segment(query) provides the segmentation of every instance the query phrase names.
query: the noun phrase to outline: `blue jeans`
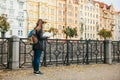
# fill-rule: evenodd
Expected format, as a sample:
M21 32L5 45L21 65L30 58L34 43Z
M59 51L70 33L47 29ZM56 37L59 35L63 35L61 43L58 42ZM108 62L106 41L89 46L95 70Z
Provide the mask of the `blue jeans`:
M41 50L34 50L34 56L33 63L33 67L34 71L39 71L40 59L42 52Z

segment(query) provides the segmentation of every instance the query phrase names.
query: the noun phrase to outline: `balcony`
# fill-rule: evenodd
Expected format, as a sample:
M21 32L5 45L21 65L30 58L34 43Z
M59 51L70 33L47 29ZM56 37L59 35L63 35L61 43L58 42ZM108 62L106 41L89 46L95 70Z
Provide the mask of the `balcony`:
M110 23L111 26L115 26L115 24L114 23Z
M103 16L104 19L109 19L105 16Z

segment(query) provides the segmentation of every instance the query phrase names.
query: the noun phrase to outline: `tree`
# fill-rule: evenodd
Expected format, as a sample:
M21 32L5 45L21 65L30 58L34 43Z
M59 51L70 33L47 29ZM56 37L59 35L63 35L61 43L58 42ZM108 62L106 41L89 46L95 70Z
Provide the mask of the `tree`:
M104 29L101 29L98 33L98 35L103 38L104 38L104 40L108 38L111 38L112 36L112 31L111 30L107 30L103 28Z
M76 27L74 28L70 28L69 26L63 30L63 33L66 34L66 40L69 36L70 38L76 36L77 36L77 28Z
M5 33L9 30L10 26L9 22L7 22L7 19L3 13L0 17L0 27L1 37L5 37Z
M70 30L69 26L63 30L63 32L66 36L66 40L70 34Z
M77 28L70 28L70 33L69 37L71 38L72 37L77 36Z
M48 31L48 32L52 32L53 34L53 38L57 33L59 31L55 28L51 27Z

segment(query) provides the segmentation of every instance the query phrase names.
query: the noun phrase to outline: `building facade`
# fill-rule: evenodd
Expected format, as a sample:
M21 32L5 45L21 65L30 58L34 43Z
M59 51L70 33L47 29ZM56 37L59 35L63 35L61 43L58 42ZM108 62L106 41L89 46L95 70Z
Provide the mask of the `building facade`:
M26 37L25 33L26 35L26 21L24 13L26 12L24 12L25 6L25 0L0 0L0 15L5 14L9 23L10 23L10 28L8 32L6 32L5 36L8 37L12 37L10 36L15 35L21 37Z
M118 40L119 38L117 35L118 34L119 34L119 30L118 32L118 33L115 33L115 30L118 30L117 28L119 28L119 24L116 22L119 22L118 18L117 18L119 15L114 15L115 10L114 9L113 5L108 5L104 3L93 0L0 0L0 14L6 14L9 22L10 22L10 30L6 33L6 37L10 37L13 35L15 35L21 37L27 37L28 34L30 30L32 30L36 25L37 20L40 18L46 21L47 22L44 26L44 31L48 31L51 28L55 28L58 30L56 35L50 38L59 39L57 38L64 39L66 38L66 36L63 32L63 31L66 27L77 28L77 34L79 34L71 39L83 39L81 40L90 39L92 40L101 39L98 35L98 31L104 28L104 29L111 30L113 35L116 35L111 38L113 40ZM116 21L114 20L117 19ZM116 16L116 18L114 17Z
M99 4L93 2L93 0L80 0L80 25L81 23L80 28L80 36L81 38L79 39L84 39L82 40L89 39L94 40L98 39L97 30L98 32L98 27L100 23L100 13Z
M62 32L64 28L68 27L68 26L73 28L76 27L79 29L78 26L79 28L79 3L78 5L79 1L77 0L41 0L37 1L33 0L28 0L27 3L27 11L29 18L28 23L31 23L28 26L29 30L28 28L28 32L32 29L33 29L37 20L38 19L40 18L47 21L46 25L45 23L43 30L44 28L44 31L46 31L50 29L51 28L56 28L58 31L56 35L55 34L54 38L59 38L63 39L65 38L65 34L62 33L64 32ZM76 37L73 38L76 39Z
M115 12L115 22L114 35L114 40L119 41L120 41L120 12Z
M104 29L112 31L112 35L113 35L111 39L114 40L114 34L115 24L114 13L115 11L113 5L108 5L104 3L96 1L94 1L94 2L99 4L100 12L100 21L99 30ZM99 39L101 39L100 37Z

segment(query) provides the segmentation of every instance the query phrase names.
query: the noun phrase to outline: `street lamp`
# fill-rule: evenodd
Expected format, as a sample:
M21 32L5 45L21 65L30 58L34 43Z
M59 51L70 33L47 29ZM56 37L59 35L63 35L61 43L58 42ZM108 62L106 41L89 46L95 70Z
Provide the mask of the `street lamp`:
M97 21L96 28L96 34L98 34L99 30L99 25ZM96 39L100 38L98 37L98 35Z
M85 27L84 26L85 22L83 18L81 18L80 21L80 25L81 37L83 34L84 29L85 31L87 30L83 28ZM85 40L86 38L86 32L85 33ZM82 37L79 39L84 39Z
M27 26L26 24L27 27L27 35L29 31L29 18L28 11L27 10L23 10L26 12L26 20L25 18L26 22Z

